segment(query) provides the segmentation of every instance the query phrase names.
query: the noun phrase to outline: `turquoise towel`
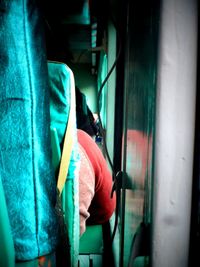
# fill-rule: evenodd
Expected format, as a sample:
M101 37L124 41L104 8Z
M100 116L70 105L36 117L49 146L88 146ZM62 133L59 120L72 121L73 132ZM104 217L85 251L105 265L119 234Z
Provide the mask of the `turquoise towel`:
M44 44L44 39L41 32L42 26L36 5L36 1L32 0L13 0L11 1L0 1L0 178L2 179L14 242L17 260L29 260L48 253L54 250L57 244L57 220L54 209L56 198L56 184L51 163L50 138L49 95L47 68Z

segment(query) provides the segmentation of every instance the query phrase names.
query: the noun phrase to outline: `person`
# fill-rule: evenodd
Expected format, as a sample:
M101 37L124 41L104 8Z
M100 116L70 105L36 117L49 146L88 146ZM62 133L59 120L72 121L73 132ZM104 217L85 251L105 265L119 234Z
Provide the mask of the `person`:
M88 133L90 136L94 137L96 136L98 132L98 128L96 126L94 117L90 109L87 104L85 95L81 92L79 88L76 85L75 89L76 95L76 110L77 128L80 129L81 129Z
M80 224L80 234L82 235L86 228L86 224L91 225L98 224L102 224L108 221L112 215L115 209L116 205L116 198L115 193L111 199L112 183L112 176L105 159L100 149L93 139L87 133L80 129L77 129L77 133L79 149L80 159L79 186L79 202Z

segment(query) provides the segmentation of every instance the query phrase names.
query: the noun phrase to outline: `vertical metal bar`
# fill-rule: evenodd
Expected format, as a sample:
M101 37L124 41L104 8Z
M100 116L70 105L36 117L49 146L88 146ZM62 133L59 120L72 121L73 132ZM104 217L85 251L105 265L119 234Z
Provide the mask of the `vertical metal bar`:
M107 84L108 88L107 93L107 115L106 119L107 125L106 133L107 141L107 146L111 161L113 162L114 142L114 120L115 102L115 98L116 78L116 69L114 69L108 80ZM109 22L108 25L108 70L110 70L112 66L112 65L115 61L116 57L116 30L111 22Z
M123 139L122 158L122 166L123 174L126 173L126 166L127 146L127 125L128 105L128 91L127 83L129 80L129 71L126 71L125 85L124 88L124 102L123 121ZM121 209L121 213L120 222L121 220L120 229L120 267L124 267L124 253L125 225L125 217L126 197L126 193L125 178L123 175L122 180L122 198L121 196L122 202ZM129 3L128 1L127 8L127 24L128 26L129 16ZM127 53L126 57L129 58L129 50L128 45L129 47L129 43L127 40ZM127 31L127 38L129 37ZM127 69L130 67L128 66L127 65ZM127 64L128 65L129 61Z
M161 15L161 28L160 36L159 53L157 93L156 130L155 149L155 175L153 201L153 214L152 267L166 266L175 267L184 267L188 266L189 235L190 231L191 198L192 186L193 154L196 90L196 70L197 48L197 4L195 0L168 0L162 2Z

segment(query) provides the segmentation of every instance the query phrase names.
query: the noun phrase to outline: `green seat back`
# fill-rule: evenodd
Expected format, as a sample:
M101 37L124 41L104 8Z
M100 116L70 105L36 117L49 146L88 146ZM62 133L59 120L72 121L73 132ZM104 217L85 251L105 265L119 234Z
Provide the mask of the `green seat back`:
M52 143L53 157L53 162L55 170L57 171L60 160L61 152L60 147L62 147L65 133L67 125L69 114L70 102L70 98L71 90L75 90L73 84L74 84L72 71L68 68L65 64L57 62L48 62L48 67L50 86L51 93L50 106L51 128ZM62 207L63 207L65 223L67 227L67 233L69 238L70 252L70 261L69 265L73 267L77 265L78 261L79 247L79 196L78 192L79 156L77 148L76 121L76 117L75 110L73 110L74 124L73 134L74 136L74 143L71 156L67 178L61 197L62 197Z
M86 229L85 233L81 236L80 241L80 246L79 253L82 254L102 254L103 252L103 240L102 225L90 225L92 226L87 226Z

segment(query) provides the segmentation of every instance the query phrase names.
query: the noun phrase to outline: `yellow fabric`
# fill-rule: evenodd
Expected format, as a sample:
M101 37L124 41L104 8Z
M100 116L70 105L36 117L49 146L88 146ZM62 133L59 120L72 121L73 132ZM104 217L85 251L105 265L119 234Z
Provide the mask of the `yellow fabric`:
M72 72L70 72L71 80L71 102L70 106L69 117L66 131L65 135L64 142L61 159L58 177L57 187L59 191L60 195L62 191L65 183L66 181L69 165L71 155L73 144L73 122L73 112L75 112L75 89L74 78Z

